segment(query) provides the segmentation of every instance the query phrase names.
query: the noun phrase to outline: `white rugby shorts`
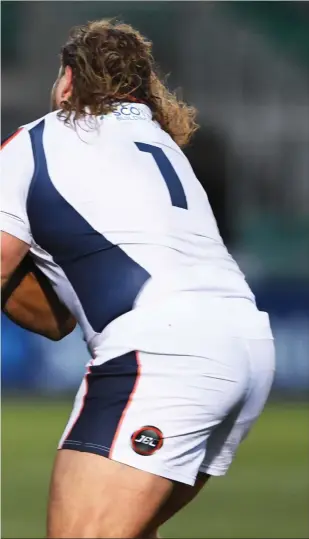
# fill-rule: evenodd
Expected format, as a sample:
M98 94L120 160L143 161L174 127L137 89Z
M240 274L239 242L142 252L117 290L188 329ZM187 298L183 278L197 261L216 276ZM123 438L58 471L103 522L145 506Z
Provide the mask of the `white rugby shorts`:
M68 449L98 454L144 471L190 485L194 485L198 472L203 472L215 476L224 475L228 469L239 445L263 410L272 385L275 367L274 345L272 338L260 338L214 335L205 341L203 355L196 356L146 353L141 351L129 352L100 364L98 359L89 363L85 377L78 392L70 419L59 445L59 449Z

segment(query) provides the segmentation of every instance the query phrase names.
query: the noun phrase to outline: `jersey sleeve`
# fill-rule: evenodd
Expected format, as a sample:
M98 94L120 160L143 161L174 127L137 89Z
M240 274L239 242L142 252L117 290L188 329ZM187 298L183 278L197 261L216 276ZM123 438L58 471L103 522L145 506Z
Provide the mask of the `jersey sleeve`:
M26 206L28 193L34 171L34 163L31 143L29 133L26 128L20 128L1 145L0 166L1 177L0 184L1 200L0 204L1 210L1 230L8 233L30 245L32 244L32 238L27 213Z

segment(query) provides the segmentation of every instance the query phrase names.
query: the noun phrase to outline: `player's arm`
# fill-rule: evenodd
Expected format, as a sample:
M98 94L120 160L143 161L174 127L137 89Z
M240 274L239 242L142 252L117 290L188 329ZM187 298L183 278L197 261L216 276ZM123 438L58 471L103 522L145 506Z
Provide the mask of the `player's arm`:
M76 327L76 322L67 309L59 300L45 275L36 267L29 254L25 257L4 285L2 292L2 310L9 318L23 328L42 335L52 340L59 340L71 332Z
M1 151L1 229L1 272L2 310L17 324L29 330L43 335L54 340L59 340L74 329L76 322L65 307L59 300L47 278L43 274L34 264L28 253L32 240L26 209L26 199L33 172L33 161L28 132L20 133Z

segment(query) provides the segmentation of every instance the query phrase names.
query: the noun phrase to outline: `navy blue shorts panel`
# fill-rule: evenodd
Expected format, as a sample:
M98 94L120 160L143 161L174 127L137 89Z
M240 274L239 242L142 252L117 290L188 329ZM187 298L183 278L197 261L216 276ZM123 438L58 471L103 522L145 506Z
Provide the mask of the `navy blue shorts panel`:
M105 362L101 365L89 367L86 377L85 393L81 396L80 409L78 415L59 449L70 449L98 454L108 457L119 424L133 392L138 376L138 360L135 352L130 352Z

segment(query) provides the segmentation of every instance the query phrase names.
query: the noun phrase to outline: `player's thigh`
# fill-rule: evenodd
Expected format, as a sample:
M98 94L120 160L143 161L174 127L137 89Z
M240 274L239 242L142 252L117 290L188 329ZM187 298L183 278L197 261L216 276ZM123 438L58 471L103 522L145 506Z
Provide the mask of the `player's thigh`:
M77 537L141 537L149 539L157 537L159 527L167 521L194 499L206 483L210 476L203 474L199 474L194 486L171 482L167 480L88 453L81 453L69 450L65 450L58 453L55 463L51 484L48 514L48 538Z
M125 465L94 454L69 450L58 451L56 459L51 483L48 513L48 538L96 538L100 537L111 538L141 537L151 521L155 519L165 501L171 494L174 484L169 480Z
M194 486L187 485L179 483L174 483L172 492L162 507L159 512L149 524L144 535L144 539L150 539L158 537L158 529L192 501L193 501L208 481L210 477L209 475L203 473L199 473Z

